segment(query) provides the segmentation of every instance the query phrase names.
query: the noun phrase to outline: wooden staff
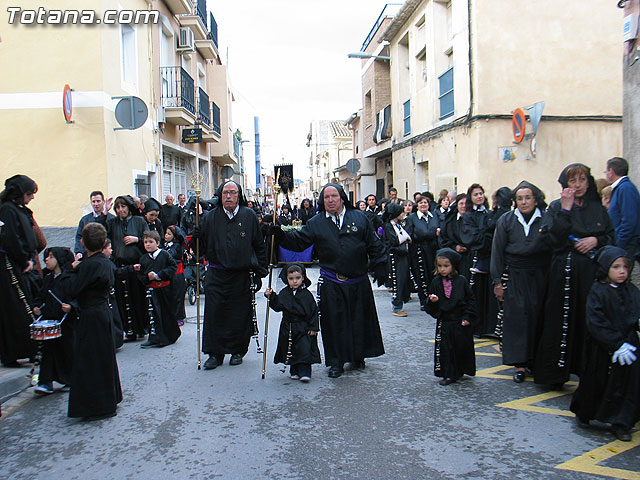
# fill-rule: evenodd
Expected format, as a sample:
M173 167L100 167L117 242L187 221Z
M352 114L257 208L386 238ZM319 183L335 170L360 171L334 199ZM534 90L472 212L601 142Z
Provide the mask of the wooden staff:
M198 370L201 370L201 326L200 321L201 317L200 302L200 293L201 289L200 280L200 240L198 235L195 244L196 266L196 295L197 317L197 366ZM200 206L200 198L201 190L198 185L195 189L196 201L195 210L196 222L196 229L199 229L200 223L200 216L199 212Z
M262 375L262 379L265 379L266 375L267 349L268 332L270 308L269 305L269 299L267 299L266 312L265 325L264 329L263 354ZM272 285L273 263L273 255L274 251L275 235L271 234L271 240L269 266L268 288L271 289ZM278 193L280 189L278 185L279 175L279 171L274 186L275 196L272 224L275 228L276 222Z

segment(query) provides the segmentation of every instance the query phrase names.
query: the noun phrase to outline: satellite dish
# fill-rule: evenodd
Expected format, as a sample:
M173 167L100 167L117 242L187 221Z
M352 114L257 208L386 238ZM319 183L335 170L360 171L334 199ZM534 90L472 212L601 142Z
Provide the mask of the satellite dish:
M231 179L235 173L232 167L231 167L227 165L221 168L221 174L224 179Z
M126 97L115 97L120 99L115 109L115 119L122 128L114 128L114 130L128 129L131 130L139 128L145 123L148 117L148 110L144 101L138 97L132 96L128 96Z
M353 175L355 175L360 169L361 164L360 163L358 159L354 158L351 159L346 162L346 169Z

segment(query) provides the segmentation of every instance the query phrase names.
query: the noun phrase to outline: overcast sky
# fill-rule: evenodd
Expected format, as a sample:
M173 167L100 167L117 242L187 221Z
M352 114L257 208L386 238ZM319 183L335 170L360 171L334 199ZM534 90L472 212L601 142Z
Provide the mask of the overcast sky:
M294 163L294 176L305 181L308 177L308 159L305 144L310 122L314 119L345 120L361 106L361 85L360 60L347 58L348 53L358 51L387 2L379 0L208 0L208 7L217 20L219 33L219 50L224 64L228 64L233 89L236 95L233 123L243 132L243 138L252 142L244 144L247 171L254 172L253 163L254 137L253 116L257 115L260 119L262 165L281 163ZM251 174L248 181L253 185L255 176Z

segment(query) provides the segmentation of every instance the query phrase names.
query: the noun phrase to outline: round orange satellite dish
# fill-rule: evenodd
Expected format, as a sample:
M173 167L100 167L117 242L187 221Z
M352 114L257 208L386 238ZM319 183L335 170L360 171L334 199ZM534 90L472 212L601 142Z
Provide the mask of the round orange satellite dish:
M513 115L512 120L513 135L516 143L521 143L525 136L525 131L526 119L524 111L520 108L516 108Z

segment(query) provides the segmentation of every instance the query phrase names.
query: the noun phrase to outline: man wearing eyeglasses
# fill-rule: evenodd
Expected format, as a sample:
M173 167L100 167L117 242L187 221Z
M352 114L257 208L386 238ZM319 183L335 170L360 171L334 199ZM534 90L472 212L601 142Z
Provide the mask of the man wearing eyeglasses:
M240 185L232 181L227 181L218 190L219 201L217 206L205 216L200 230L198 234L203 244L208 266L205 282L205 306L202 350L210 356L203 366L208 370L217 368L223 363L225 354L231 354L229 365L240 365L246 352L253 332L252 319L252 300L251 285L267 274L266 250L255 212L248 207Z

